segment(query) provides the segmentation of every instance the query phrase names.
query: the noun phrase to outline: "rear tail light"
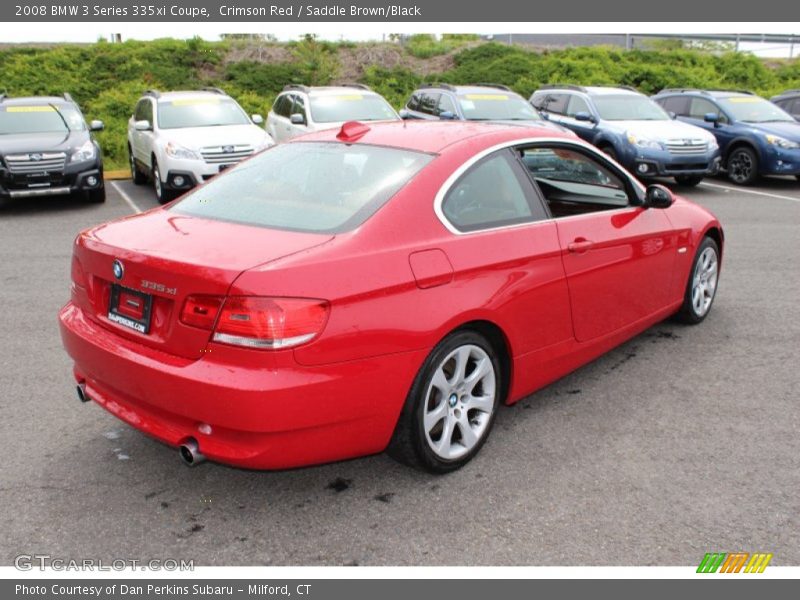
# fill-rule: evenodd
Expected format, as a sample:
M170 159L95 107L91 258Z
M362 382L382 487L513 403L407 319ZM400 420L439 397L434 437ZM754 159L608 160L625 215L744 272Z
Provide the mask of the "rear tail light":
M186 300L184 304L180 319L182 323L207 330L212 330L224 298L217 296L199 296L189 296Z
M310 341L321 333L327 321L329 310L328 302L316 299L297 298L234 296L225 298L213 296L191 296L186 300L181 316L181 321L186 324L214 331L212 339L216 342L257 349L276 349L292 347Z

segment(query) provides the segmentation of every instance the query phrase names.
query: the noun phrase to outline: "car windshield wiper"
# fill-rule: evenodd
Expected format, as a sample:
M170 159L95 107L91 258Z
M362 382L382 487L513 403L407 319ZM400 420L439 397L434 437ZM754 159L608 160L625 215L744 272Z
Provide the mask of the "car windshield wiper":
M71 130L66 120L62 114L55 105L51 103L49 105L58 115L64 125L65 128L67 132L70 132Z

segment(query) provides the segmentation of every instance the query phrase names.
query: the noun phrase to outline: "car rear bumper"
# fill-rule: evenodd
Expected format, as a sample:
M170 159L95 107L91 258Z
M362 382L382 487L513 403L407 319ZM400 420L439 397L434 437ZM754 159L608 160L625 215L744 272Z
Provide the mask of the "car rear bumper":
M299 366L290 350L282 351L276 362L258 368L246 367L208 352L195 361L164 354L122 338L88 318L78 306L68 303L59 314L62 341L73 362L76 381L84 385L87 396L123 421L174 448L190 440L197 440L200 452L211 460L247 468L280 469L333 461L381 452L387 446L411 383L428 351L420 350L318 367Z

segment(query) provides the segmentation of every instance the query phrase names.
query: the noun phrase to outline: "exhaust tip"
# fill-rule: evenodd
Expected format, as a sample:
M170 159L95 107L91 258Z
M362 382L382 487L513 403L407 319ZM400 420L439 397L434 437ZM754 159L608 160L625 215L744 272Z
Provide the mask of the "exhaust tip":
M196 466L206 460L206 457L199 451L199 447L196 441L192 439L190 439L179 447L179 456L184 464L191 467Z
M76 390L78 398L83 404L91 400L86 392L86 387L85 383L81 383L77 385Z

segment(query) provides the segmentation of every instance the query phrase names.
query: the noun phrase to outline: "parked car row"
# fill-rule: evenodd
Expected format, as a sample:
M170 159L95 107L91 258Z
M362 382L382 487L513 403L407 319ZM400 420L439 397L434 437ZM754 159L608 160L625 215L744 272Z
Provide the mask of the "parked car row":
M800 90L789 90L769 101L745 91L720 91L685 88L665 89L650 98L629 87L605 87L562 84L540 86L527 101L508 87L489 83L461 86L439 83L424 84L412 93L399 114L382 96L360 83L321 87L289 84L277 97L264 122L262 115L247 115L239 104L218 87L195 91L145 92L136 104L128 125L127 145L132 179L137 184L152 182L159 203L165 203L264 148L318 130L337 128L347 121L373 122L405 119L483 121L529 125L570 132L596 146L642 179L671 176L679 185L692 186L723 169L734 184L747 185L766 175L790 175L800 178ZM102 121L87 122L69 94L58 97L10 98L0 94L0 197L31 197L69 193L82 195L94 203L105 200L101 149L91 133L103 129Z

